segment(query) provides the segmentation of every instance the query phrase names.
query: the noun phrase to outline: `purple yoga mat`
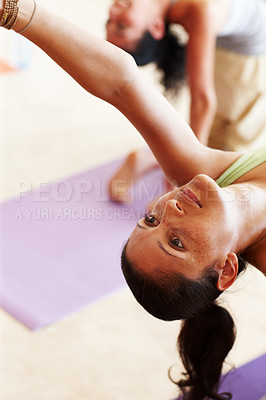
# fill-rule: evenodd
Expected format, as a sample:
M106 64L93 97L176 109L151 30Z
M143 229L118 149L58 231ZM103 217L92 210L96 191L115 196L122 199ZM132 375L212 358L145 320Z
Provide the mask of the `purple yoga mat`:
M228 392L232 393L232 400L259 400L266 395L266 354L261 356L242 366L229 372L229 373L221 378L219 393ZM182 400L182 396L176 399L177 400Z
M120 268L120 255L122 247L135 225L136 221L144 215L146 203L163 192L162 173L158 170L148 174L133 186L132 195L132 203L126 206L109 201L107 193L107 182L121 162L120 159L105 165L50 185L43 183L38 190L30 191L26 184L21 183L21 193L19 197L0 205L0 224L3 235L0 243L1 267L0 306L32 330L36 330L61 319L116 291L125 285Z
M233 400L259 400L266 395L266 353L264 355L236 369L231 371L221 379L221 384L219 392L231 392L233 395Z

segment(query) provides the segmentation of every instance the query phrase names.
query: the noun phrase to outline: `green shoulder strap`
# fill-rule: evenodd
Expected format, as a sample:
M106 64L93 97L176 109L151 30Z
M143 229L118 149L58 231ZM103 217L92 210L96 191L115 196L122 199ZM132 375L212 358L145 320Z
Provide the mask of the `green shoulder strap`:
M258 149L256 149L248 152L244 154L231 165L216 181L216 182L220 187L224 187L230 185L240 177L257 166L261 164L266 161L266 144Z

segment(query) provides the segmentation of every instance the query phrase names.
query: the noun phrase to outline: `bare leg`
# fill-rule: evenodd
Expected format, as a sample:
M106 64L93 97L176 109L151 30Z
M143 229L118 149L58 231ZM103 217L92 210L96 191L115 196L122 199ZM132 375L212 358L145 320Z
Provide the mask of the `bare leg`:
M139 179L142 175L155 168L159 168L159 164L149 149L145 149L139 151L133 152L128 155L125 161L111 179L108 186L109 193L111 200L118 202L130 202L130 197L129 190L135 180Z

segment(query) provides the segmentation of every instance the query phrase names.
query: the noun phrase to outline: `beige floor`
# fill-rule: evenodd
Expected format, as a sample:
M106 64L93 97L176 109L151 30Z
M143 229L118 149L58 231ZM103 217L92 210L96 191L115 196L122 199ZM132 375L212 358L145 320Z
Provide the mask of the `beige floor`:
M175 364L176 376L180 376L181 366L176 353L175 344L179 326L179 322L165 323L152 318L139 307L126 289L66 319L36 333L31 332L4 312L0 311L0 330L1 334L0 351L0 399L7 400L121 400L169 400L176 396L176 389L167 376L168 367ZM21 182L37 187L42 183L71 175L124 154L131 150L145 145L133 127L113 108L89 95L36 48L32 48L32 60L30 68L24 71L0 75L1 179L0 200L7 199L18 193ZM236 343L228 359L228 365L240 366L266 352L266 285L264 277L256 271L248 271L244 277L224 296L224 300L232 312L237 324L238 334ZM104 36L104 24L108 0L76 0L75 5L68 0L42 0L48 7L84 26L99 36ZM12 33L0 31L0 58L5 58L16 40ZM182 101L178 106L184 114L186 102ZM150 79L150 68L143 72Z

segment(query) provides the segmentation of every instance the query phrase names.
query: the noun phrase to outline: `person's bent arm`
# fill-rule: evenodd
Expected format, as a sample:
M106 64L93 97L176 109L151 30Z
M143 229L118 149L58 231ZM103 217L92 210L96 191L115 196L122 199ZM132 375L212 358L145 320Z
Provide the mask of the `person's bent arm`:
M190 126L198 138L203 144L207 145L210 131L216 111L216 106L217 102L214 84L214 57L216 41L217 27L215 26L216 16L216 10L214 6L206 2L195 2L189 12L190 17L186 25L186 28L189 34L189 39L187 47L187 73L191 96L190 117Z

